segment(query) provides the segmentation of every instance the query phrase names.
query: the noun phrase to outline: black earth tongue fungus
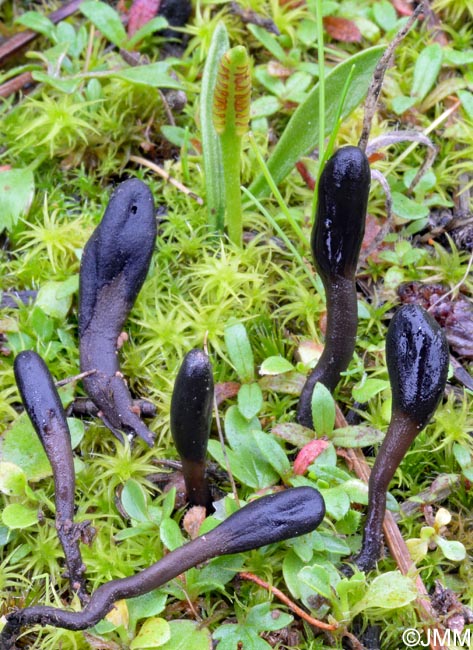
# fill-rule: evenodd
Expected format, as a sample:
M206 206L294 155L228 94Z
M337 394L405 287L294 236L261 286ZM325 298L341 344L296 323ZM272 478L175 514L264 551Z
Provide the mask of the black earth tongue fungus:
M151 447L154 440L153 434L140 419L119 366L117 351L117 340L147 274L156 240L156 223L153 198L147 186L138 179L130 179L120 184L112 195L103 218L86 245L82 258L80 272L79 320L80 356L82 372L97 371L82 380L87 393L100 410L103 421L119 439L124 440L120 431L141 437Z
M325 514L325 504L319 492L311 487L297 487L259 498L242 508L212 530L170 553L148 568L132 576L111 581L100 587L92 594L90 601L82 611L76 612L45 606L34 606L7 614L7 622L0 635L0 650L13 650L21 628L35 624L50 625L71 630L83 630L96 624L110 611L117 600L139 596L157 588L189 569L214 557L243 552L302 535L314 531L322 521Z
M170 418L171 432L182 463L182 469L186 487L189 504L204 506L208 512L212 509L212 502L206 475L206 453L212 418L214 387L212 368L207 354L202 350L196 348L187 353L176 377L172 397Z
M392 391L392 411L390 425L376 458L369 480L369 501L361 551L354 561L360 569L366 571L374 568L380 555L382 544L382 527L385 513L387 488L396 470L414 439L427 424L434 412L444 392L447 377L449 357L447 341L442 330L430 314L418 305L407 305L398 309L389 325L386 341L386 360Z
M86 603L88 599L84 576L85 566L82 561L79 545L80 532L89 522L78 524L73 523L74 510L75 474L70 434L65 413L51 375L46 365L39 355L33 351L23 351L15 358L14 367L15 378L27 413L43 446L52 468L55 488L56 522L57 533L65 555L68 576L73 591L77 593L82 604Z
M324 350L317 364L310 374L303 388L297 410L297 421L306 427L313 428L311 405L313 391L317 382L322 382L332 393L340 379L341 373L347 369L354 352L357 328L357 300L355 276L359 254L364 234L366 213L371 176L368 159L362 150L354 146L347 146L338 150L327 162L319 180L317 212L311 236L311 245L315 267L322 280L326 292L327 324Z

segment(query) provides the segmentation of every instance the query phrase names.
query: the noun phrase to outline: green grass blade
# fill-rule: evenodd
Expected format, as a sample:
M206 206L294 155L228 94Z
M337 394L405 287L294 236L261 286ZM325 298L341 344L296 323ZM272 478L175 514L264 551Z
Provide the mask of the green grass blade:
M204 69L202 80L200 109L202 150L206 189L206 197L210 229L223 231L224 225L225 203L225 191L221 145L213 124L212 112L214 92L219 64L224 53L228 50L230 45L227 31L223 22L219 22L215 30Z
M278 185L294 167L298 160L318 146L319 130L318 110L319 106L319 88L318 83L312 90L306 99L296 110L283 133L268 162L268 167L275 181ZM376 65L385 50L384 46L377 46L359 53L340 64L325 77L325 133L329 132L336 127L336 113L346 80L355 64L352 80L341 116L345 117L361 102L367 91ZM262 173L250 186L250 191L256 196L268 195L269 187Z
M271 215L262 204L249 190L244 187L241 187L243 192L258 209L261 213L268 221L279 236L285 243L288 249L291 251L295 258L317 292L319 291L314 275L310 273L310 272L296 248L286 234L273 218Z

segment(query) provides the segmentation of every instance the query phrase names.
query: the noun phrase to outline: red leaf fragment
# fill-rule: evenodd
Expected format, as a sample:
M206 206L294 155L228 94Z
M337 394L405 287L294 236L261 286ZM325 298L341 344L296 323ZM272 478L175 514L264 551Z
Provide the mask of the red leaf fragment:
M133 36L137 31L158 14L160 4L160 0L135 0L130 10L127 31L129 37Z
M293 469L295 475L304 475L307 469L320 454L329 446L329 442L321 439L314 439L303 447L298 454L294 462Z
M353 42L361 42L362 38L361 32L357 26L353 21L341 17L329 16L323 17L324 28L331 38L339 41L348 43Z
M412 16L414 9L412 3L407 0L391 0L393 6L400 16Z

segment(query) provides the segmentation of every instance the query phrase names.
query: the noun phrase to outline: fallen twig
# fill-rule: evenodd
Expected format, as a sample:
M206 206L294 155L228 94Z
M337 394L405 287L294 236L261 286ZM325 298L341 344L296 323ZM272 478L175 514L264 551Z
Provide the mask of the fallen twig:
M129 158L131 161L149 168L150 169L155 172L186 195L196 200L199 205L203 205L203 199L184 185L179 181L172 177L161 167L155 163L139 156L131 155Z
M301 618L311 625L323 630L332 631L337 629L339 625L326 623L315 618L310 615L298 606L281 591L277 588L267 583L257 576L248 572L241 572L238 574L241 579L249 580L269 591L290 608L295 613Z
M0 46L0 62L12 55L39 36L41 35L37 32L27 30L16 34ZM76 12L82 0L70 0L64 3L60 8L48 15L48 19L55 24L63 20Z

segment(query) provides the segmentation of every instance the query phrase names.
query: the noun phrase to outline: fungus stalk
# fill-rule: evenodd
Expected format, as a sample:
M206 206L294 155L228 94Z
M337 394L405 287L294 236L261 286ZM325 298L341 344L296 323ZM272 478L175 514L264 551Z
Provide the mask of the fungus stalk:
M392 413L389 427L376 458L369 480L369 497L367 518L365 526L361 551L355 559L357 566L364 571L372 569L379 558L382 544L382 528L386 505L386 492L396 470L416 436L422 431L432 416L444 392L448 370L448 346L442 330L433 318L419 305L406 305L397 310L389 325L386 341L386 359L392 391Z
M221 555L239 553L301 535L312 531L322 522L325 512L324 500L318 491L309 487L297 487L260 498L245 506L212 530L170 553L148 568L130 577L113 580L98 588L92 595L90 601L82 611L77 612L45 606L34 606L7 614L7 622L0 635L0 650L13 650L21 628L35 624L48 625L71 630L83 630L96 624L110 611L117 600L139 596L152 591L196 565Z
M42 444L52 468L55 490L56 522L56 530L65 555L68 577L73 591L77 593L82 604L86 603L88 599L84 576L85 566L82 561L79 545L82 530L89 525L89 521L78 524L74 523L74 508L75 474L70 434L64 410L52 378L46 365L39 355L33 351L23 351L15 358L14 367L15 378L27 413Z

